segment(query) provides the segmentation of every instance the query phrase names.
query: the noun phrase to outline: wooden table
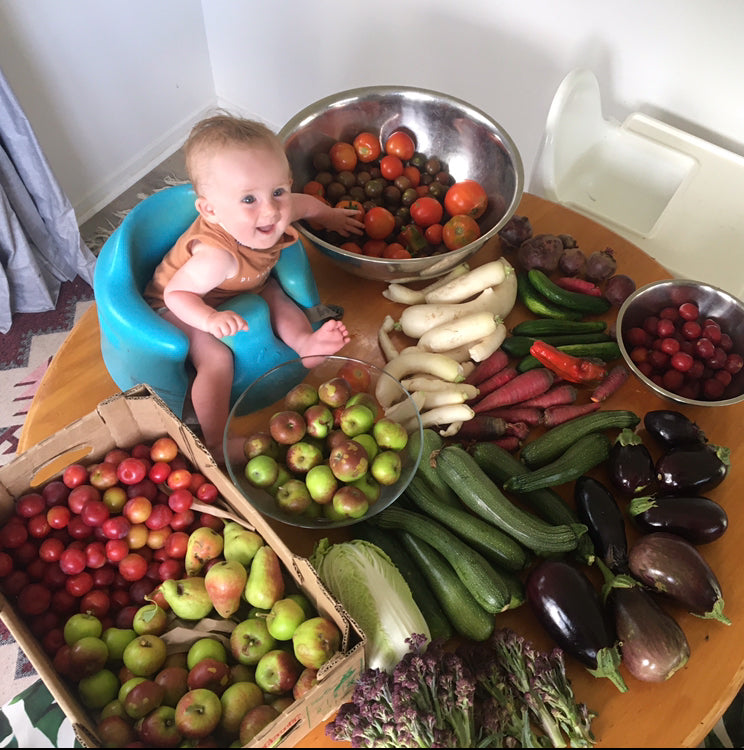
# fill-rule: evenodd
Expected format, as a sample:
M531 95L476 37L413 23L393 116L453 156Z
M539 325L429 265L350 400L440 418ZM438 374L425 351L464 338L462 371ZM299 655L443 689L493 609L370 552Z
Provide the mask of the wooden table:
M687 635L692 652L688 665L665 684L642 683L623 672L630 690L621 695L608 680L594 678L574 660L566 660L576 696L598 714L592 725L600 747L665 747L694 746L700 743L744 683L744 593L739 582L739 554L744 545L744 511L738 501L744 490L744 445L739 435L744 413L744 404L723 409L701 408L680 409L699 424L712 442L731 447L732 472L723 484L708 494L725 506L731 526L721 539L700 549L722 583L730 626L692 616L678 609L670 609ZM96 309L93 305L73 329L49 367L33 401L19 441L20 452L93 410L100 401L118 392L101 359ZM322 301L345 307L345 322L353 338L342 353L382 365L384 361L377 344L377 330L386 313L397 319L404 307L386 300L381 294L386 284L356 278L340 270L312 247L308 250ZM530 218L535 233L572 234L586 254L609 246L614 249L621 271L632 275L638 286L671 275L641 250L595 222L561 206L526 193L517 212ZM631 378L608 404L608 408L628 408L643 416L648 410L670 407ZM515 627L543 649L552 645L524 607L498 616L497 625ZM301 534L279 523L288 545L298 554L309 555L316 537L304 530ZM327 740L323 724L307 736L304 746L327 747L349 746ZM500 241L491 240L472 261L474 266L500 256ZM510 326L528 315L517 307L506 321Z

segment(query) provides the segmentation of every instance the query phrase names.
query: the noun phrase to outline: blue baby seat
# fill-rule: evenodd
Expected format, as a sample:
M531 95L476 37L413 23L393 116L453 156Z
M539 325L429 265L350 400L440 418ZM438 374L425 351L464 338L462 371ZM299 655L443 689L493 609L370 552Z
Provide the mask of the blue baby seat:
M94 291L100 328L102 357L109 373L118 387L123 391L142 383L150 386L178 417L182 417L190 382L187 366L188 340L184 333L157 314L144 299L143 292L160 260L196 218L195 194L190 184L167 188L146 198L128 214L102 247L94 272ZM235 372L230 401L232 405L249 384L276 365L298 357L297 353L273 335L267 303L259 295L247 293L230 300L225 306L243 315L251 329L222 339L234 352ZM319 294L303 244L299 240L283 250L272 272L286 293L306 312L320 305Z

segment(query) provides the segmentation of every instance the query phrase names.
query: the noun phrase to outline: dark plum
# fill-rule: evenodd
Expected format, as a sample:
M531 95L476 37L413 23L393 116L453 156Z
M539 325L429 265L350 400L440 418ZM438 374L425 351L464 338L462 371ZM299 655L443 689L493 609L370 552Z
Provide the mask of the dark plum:
M656 474L653 459L649 450L639 435L629 428L624 428L617 436L611 448L607 463L607 470L610 482L615 489L625 496L632 496L650 492L654 489Z
M707 438L704 432L697 424L684 414L678 411L669 409L647 411L644 417L644 425L647 432L665 449L673 448L684 445L693 445L707 442Z
M718 486L727 476L730 466L730 448L707 443L682 446L668 450L657 461L655 466L657 486L661 494L681 495L703 493Z
M721 537L728 527L728 517L724 508L713 500L703 496L638 497L632 500L628 509L631 518L636 527L643 533L650 533L661 531L676 534L697 545L711 542Z

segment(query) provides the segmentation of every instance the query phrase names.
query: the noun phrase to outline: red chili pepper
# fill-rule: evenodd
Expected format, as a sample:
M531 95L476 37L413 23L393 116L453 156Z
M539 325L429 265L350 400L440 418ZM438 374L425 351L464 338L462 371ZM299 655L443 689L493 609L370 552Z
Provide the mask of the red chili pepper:
M603 379L606 374L606 367L596 361L567 354L555 347L542 341L536 341L531 345L530 352L542 365L559 375L565 380L576 383L589 383Z

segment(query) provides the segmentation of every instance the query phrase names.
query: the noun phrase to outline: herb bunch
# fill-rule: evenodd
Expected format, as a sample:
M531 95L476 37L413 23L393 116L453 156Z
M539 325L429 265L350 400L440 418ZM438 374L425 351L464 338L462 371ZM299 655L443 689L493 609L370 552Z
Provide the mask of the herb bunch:
M527 640L505 628L493 632L488 642L476 644L470 641L453 652L445 650L443 641L435 640L427 645L424 635L414 634L408 639L409 651L390 673L377 669L367 669L359 678L350 701L341 706L335 719L326 728L327 735L336 741L347 741L358 748L485 747L590 747L595 743L590 728L593 715L584 704L577 703L565 671L562 651L557 648L548 653L538 651Z

